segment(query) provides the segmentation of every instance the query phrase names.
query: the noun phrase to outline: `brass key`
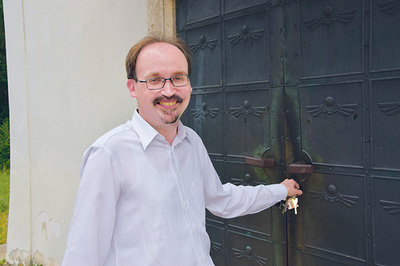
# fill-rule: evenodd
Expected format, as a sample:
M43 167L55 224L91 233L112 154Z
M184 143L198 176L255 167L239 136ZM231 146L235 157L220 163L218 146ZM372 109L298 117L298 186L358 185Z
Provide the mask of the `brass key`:
M280 205L283 207L282 213L285 213L287 210L294 209L296 216L297 214L297 207L299 207L298 202L298 198L295 196L291 196L293 197L288 197L285 202Z

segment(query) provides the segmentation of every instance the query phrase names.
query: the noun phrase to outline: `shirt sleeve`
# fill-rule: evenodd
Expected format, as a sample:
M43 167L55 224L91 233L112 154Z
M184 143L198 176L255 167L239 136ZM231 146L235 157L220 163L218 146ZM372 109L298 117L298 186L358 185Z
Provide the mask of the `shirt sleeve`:
M224 218L232 218L249 214L257 213L270 207L282 200L286 199L288 193L286 187L281 184L250 186L237 186L230 183L222 184L207 154L204 176L205 204L207 209L215 215Z
M103 148L91 147L85 154L82 162L81 173L82 179L79 187L74 209L74 212L69 231L67 245L62 265L103 265L110 248L115 219L115 208L119 195L119 186L116 177L116 172L117 168L110 153Z

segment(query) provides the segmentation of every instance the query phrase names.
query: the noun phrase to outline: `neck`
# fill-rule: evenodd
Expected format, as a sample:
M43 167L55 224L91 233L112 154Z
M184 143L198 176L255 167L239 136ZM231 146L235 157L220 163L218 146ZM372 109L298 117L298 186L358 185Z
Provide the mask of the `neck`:
M177 134L178 122L175 123L166 125L156 128L155 129L165 138L167 142L171 145Z
M140 109L136 109L137 113L150 125L160 134L166 139L166 141L171 145L177 134L178 128L179 119L173 123L169 124L164 124L157 126L151 124L144 118L140 115L139 110Z

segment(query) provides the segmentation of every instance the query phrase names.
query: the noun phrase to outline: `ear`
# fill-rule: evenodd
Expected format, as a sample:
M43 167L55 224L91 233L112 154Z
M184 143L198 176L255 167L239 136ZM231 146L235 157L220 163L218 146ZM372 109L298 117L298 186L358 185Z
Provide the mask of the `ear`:
M130 95L134 98L136 98L137 94L136 93L136 88L137 82L133 79L128 79L127 82L127 88L129 89L130 93Z

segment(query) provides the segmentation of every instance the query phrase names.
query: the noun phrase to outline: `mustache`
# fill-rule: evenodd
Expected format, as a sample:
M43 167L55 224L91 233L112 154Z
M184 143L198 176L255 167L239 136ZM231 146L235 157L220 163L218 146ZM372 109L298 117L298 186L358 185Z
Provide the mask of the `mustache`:
M174 100L178 102L179 103L183 102L183 99L177 95L174 95L170 97L160 96L158 97L153 100L153 104L155 105L160 102L164 100L165 101L169 101Z

